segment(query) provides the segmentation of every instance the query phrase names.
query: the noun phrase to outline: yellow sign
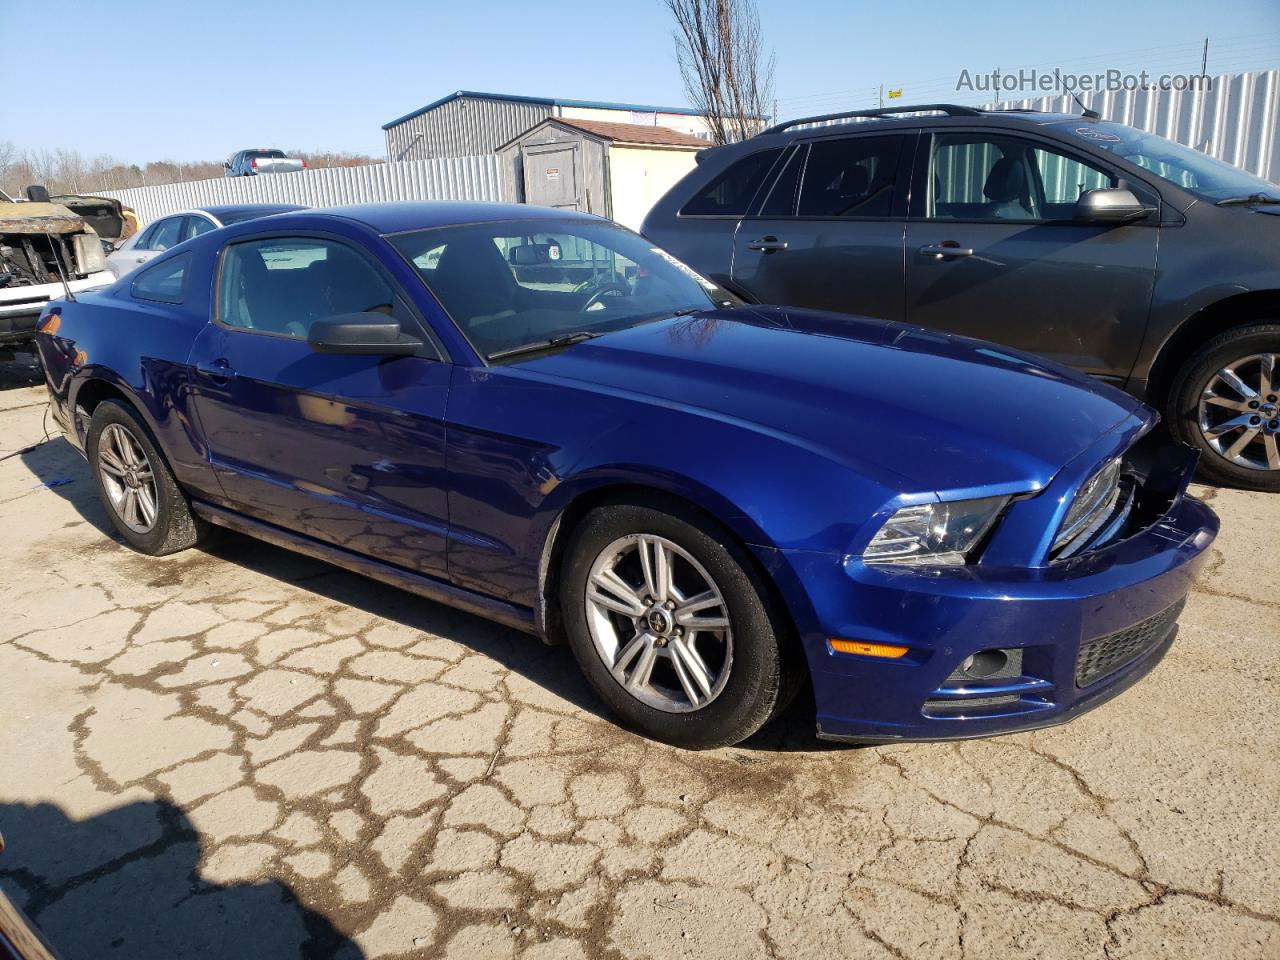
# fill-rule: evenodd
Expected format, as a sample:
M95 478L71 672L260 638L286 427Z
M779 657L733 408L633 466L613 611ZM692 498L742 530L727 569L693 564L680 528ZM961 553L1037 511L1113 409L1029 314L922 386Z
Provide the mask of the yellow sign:
M903 90L900 88L895 90L892 89L886 92L889 99L901 98L903 94Z

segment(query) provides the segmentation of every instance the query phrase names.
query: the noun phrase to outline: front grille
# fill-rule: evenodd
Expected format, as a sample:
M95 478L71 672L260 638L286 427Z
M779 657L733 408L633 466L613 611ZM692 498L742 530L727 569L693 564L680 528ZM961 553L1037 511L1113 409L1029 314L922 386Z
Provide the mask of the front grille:
M1125 630L1084 643L1080 647L1076 668L1076 687L1085 687L1133 662L1165 639L1184 606L1185 600L1181 600L1163 611Z

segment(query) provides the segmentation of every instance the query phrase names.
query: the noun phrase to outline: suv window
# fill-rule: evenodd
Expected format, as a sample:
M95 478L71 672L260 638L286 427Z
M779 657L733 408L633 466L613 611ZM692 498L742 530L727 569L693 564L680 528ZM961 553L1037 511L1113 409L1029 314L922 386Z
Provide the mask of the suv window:
M772 167L782 153L782 147L755 153L739 160L719 175L706 187L686 203L680 212L681 216L745 216L752 200Z
M381 273L366 259L343 244L325 239L284 237L246 241L230 245L223 254L218 285L217 318L224 325L248 330L305 339L314 320L347 313L375 312L407 319L406 311L397 307L396 295Z
M1075 203L1082 191L1116 185L1116 178L1101 168L1055 150L1014 137L958 133L935 135L929 170L927 216L931 218L999 221L1016 220L1069 220Z
M890 136L873 136L815 142L811 145L800 193L798 213L800 217L882 218L891 216L903 136Z
M134 280L131 286L131 294L135 299L174 304L182 304L184 297L185 275L192 256L188 252L141 271Z

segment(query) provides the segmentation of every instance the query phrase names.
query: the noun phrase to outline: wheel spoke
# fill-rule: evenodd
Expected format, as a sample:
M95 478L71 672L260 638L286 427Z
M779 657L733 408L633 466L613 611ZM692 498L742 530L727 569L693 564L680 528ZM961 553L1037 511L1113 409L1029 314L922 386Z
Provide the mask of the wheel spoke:
M647 591L656 603L666 602L669 597L671 582L670 556L665 546L659 540L649 537L642 537L638 543L638 548Z
M605 569L592 577L589 590L588 599L599 606L632 618L641 616L646 611L641 598L634 588L624 582L613 569Z
M616 677L620 680L624 680L626 669L641 653L647 646L651 646L654 640L653 636L647 633L639 633L634 636L618 653L613 664L612 669Z
M1216 438L1235 429L1247 429L1250 425L1250 418L1247 414L1224 421L1205 429L1206 436Z
M1218 372L1217 377L1226 382L1229 386L1243 397L1247 399L1253 399L1257 397L1257 392L1245 384L1241 378L1237 375L1232 367L1225 367Z
M1249 408L1246 402L1234 400L1215 394L1207 392L1201 397L1202 403L1222 407L1236 411L1248 411Z
M708 669L693 645L692 641L684 638L675 638L668 647L672 653L672 661L683 688L691 703L695 705L710 696L713 685Z
M1276 388L1275 371L1275 354L1265 354L1260 357L1260 371L1259 378L1260 382L1259 393L1265 395L1273 394Z
M111 475L118 478L123 478L127 470L125 466L114 452L104 447L99 450L99 458L100 464L105 471Z
M122 515L124 519L129 523L133 525L138 525L138 499L136 491L132 488L128 488L125 492Z
M728 625L728 619L725 615L699 617L695 615L701 611L714 608L723 608L723 600L713 591L707 591L691 598L678 606L675 612L676 623L691 631L725 629Z
M156 514L156 505L150 488L145 485L137 489L137 501L141 514L143 524L149 527L155 522Z
M1280 470L1280 441L1278 441L1276 434L1268 433L1264 438L1264 444L1266 449L1268 468L1274 470Z
M652 636L648 634L643 635L647 641L641 649L634 668L625 682L626 687L634 691L649 686L653 668L658 656L657 647Z
M1227 459L1232 459L1238 456L1241 452L1254 438L1259 433L1259 429L1255 427L1245 431L1240 436L1223 454Z

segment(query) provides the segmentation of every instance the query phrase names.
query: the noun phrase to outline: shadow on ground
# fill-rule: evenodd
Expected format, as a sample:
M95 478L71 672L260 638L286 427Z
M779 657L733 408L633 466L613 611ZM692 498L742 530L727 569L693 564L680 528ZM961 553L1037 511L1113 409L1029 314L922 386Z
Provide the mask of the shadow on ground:
M217 530L196 550L159 563L135 553L128 558L138 577L153 586L179 586L192 569L210 556L259 575L294 585L325 599L458 642L516 672L585 711L614 723L586 682L567 646L550 647L533 637L304 556L230 531ZM38 482L32 487L47 486L68 501L90 525L128 550L111 525L83 459L61 436L23 454L21 458ZM740 749L781 752L847 749L815 738L813 699L807 685L784 715L741 745Z
M165 801L132 803L77 822L53 804L27 805L0 803L0 827L8 846L0 865L0 886L33 920L65 960L96 960L113 955L137 960L173 960L197 955L262 960L330 959L357 960L365 955L322 915L300 904L289 886L274 880L251 884L220 885L200 876L200 837L180 809Z

